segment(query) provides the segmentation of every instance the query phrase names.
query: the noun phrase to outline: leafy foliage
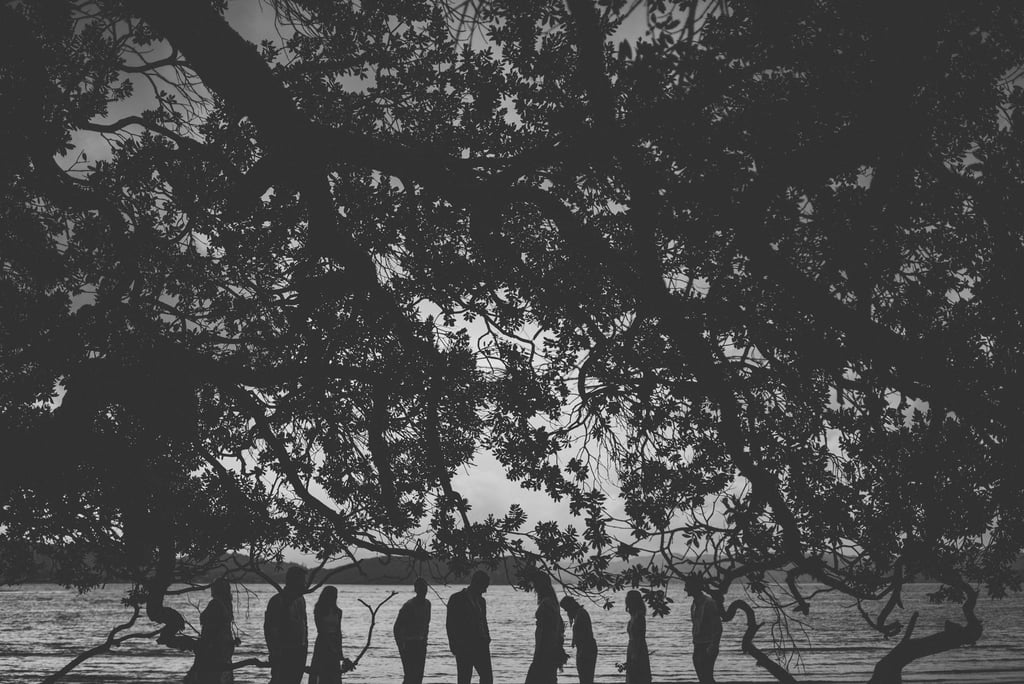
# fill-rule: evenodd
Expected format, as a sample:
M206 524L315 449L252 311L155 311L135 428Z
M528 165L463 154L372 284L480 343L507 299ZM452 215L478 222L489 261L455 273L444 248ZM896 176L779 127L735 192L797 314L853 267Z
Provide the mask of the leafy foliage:
M1020 587L1011 565L1024 544L1020 461L1022 316L1019 307L1022 12L1008 3L797 2L586 2L276 1L280 39L252 46L207 1L182 0L171 10L156 2L23 3L4 9L3 100L10 154L4 172L2 402L4 441L28 469L3 485L3 536L98 556L147 578L162 550L201 560L238 547L269 559L285 544L332 558L360 550L418 555L431 550L465 565L506 553L534 555L577 576L580 592L644 585L657 612L669 609L662 588L671 577L698 570L721 596L736 580L771 598L770 570L811 578L859 599L898 598L902 583L923 575L946 582L945 596L964 599L968 624L978 586L997 596ZM511 480L567 503L577 523L527 522L522 509L476 521L450 480L484 448L496 455ZM793 580L782 589L803 612L810 606ZM891 604L869 624L888 635ZM610 572L614 557L638 561L623 575ZM69 558L72 582L97 581Z

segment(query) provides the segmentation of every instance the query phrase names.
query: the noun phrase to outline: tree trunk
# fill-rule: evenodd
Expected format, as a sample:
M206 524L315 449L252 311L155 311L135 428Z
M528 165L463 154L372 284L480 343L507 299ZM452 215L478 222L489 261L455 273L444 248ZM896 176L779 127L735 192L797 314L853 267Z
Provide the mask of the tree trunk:
M153 578L146 584L146 615L152 622L162 625L156 642L180 650L193 650L196 639L179 634L185 628L185 620L179 612L163 604L166 591L172 582L176 560L175 545L171 540L164 540L158 550L159 554L156 571Z

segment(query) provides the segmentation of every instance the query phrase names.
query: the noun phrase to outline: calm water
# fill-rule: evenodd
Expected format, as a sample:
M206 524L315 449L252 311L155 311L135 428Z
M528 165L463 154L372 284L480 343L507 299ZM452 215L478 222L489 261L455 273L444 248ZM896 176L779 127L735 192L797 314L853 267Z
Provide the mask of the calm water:
M63 666L80 652L105 640L108 630L128 615L120 602L126 586L114 585L82 595L45 584L0 588L0 683L36 682ZM978 610L986 630L979 644L922 661L906 671L908 682L1024 682L1024 596L1018 595L1001 601L981 600ZM893 644L871 634L848 599L828 595L818 598L805 627L806 637L801 662L791 666L801 682L839 683L867 682L872 666ZM346 677L346 684L401 682L401 665L390 630L402 602L412 595L409 587L339 585L346 655L354 657L365 643L370 613L356 601L361 598L374 606L394 589L400 593L380 609L372 645L355 672ZM487 593L495 680L502 684L522 683L532 654L534 597L504 586L492 586ZM67 682L179 682L191 664L191 656L154 645L151 641L137 641L86 661L68 677ZM690 661L688 599L678 588L672 616L647 619L655 682L695 682ZM601 682L623 682L614 664L624 660L626 618L619 595L612 611L589 607L600 649L596 679ZM235 610L242 641L235 658L265 657L262 633L263 608L273 589L256 585L236 591ZM439 595L430 595L434 610L425 681L430 684L455 682L454 661L445 644L443 600L460 587L437 587ZM738 650L742 626L727 622L716 673L719 682L773 682ZM915 585L907 592L905 606L922 612L915 635L922 636L941 628L945 619L959 619L955 606L929 605L923 597L931 585ZM197 605L179 596L168 601L198 626L198 613L208 599L204 594ZM236 671L237 684L264 684L270 678L267 670L248 668ZM572 660L560 677L561 682L577 682ZM766 624L757 642L764 648L770 637ZM306 596L310 620L315 596Z

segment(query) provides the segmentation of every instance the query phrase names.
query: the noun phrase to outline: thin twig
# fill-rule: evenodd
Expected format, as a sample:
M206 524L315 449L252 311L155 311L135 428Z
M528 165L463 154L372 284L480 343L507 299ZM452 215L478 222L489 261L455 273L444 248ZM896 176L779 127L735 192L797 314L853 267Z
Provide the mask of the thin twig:
M358 599L360 603L366 607L370 611L371 619L368 630L366 643L356 658L352 660L353 667L355 667L371 645L373 631L375 626L376 618L377 613L382 606L398 594L398 592L392 590L388 596L378 603L376 607L372 607L362 599Z

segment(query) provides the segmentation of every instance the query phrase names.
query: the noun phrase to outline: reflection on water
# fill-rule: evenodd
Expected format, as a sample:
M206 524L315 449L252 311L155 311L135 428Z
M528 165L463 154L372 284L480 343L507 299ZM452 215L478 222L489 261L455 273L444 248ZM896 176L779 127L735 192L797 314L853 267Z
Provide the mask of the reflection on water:
M104 641L110 629L131 614L121 604L126 586L114 585L82 595L45 584L0 589L0 684L34 682L59 669L79 653ZM829 595L816 598L811 615L792 630L803 651L794 668L801 682L843 683L868 681L872 666L893 644L870 632L848 598ZM906 671L906 682L1024 682L1024 596L1016 595L1001 601L980 600L978 610L986 630L979 644L919 662ZM400 593L380 609L372 646L355 672L346 677L346 683L400 683L401 665L390 631L401 603L413 595L410 587L339 585L339 604L344 610L345 654L353 658L365 643L370 614L357 599L376 605L394 590ZM495 680L505 684L523 682L532 652L534 596L503 586L491 586L487 594ZM84 662L66 681L71 683L128 682L179 682L191 664L191 656L155 645L151 640L139 640ZM695 682L690 661L688 601L680 586L672 592L674 613L666 618L648 618L648 639L655 682ZM589 606L600 649L597 674L598 682L622 682L614 663L624 661L626 615L619 595L611 612ZM273 589L262 585L236 588L235 612L242 641L235 658L265 657L262 630L263 609ZM446 684L455 681L454 660L448 652L444 631L444 600L459 587L436 587L439 596L432 593L433 613L425 683ZM742 626L727 622L716 673L719 682L773 682L738 650ZM924 596L935 585L914 585L904 594L908 613L897 617L905 623L911 610L921 610L915 637L941 629L945 620L961 618L955 606L929 604ZM205 594L197 598L171 597L167 600L198 627L198 613L209 598ZM237 684L264 684L269 678L268 671L249 668L236 672ZM559 681L577 682L571 660ZM772 637L767 624L757 642L766 648ZM315 594L307 597L311 624ZM152 626L143 620L138 631L148 631Z

